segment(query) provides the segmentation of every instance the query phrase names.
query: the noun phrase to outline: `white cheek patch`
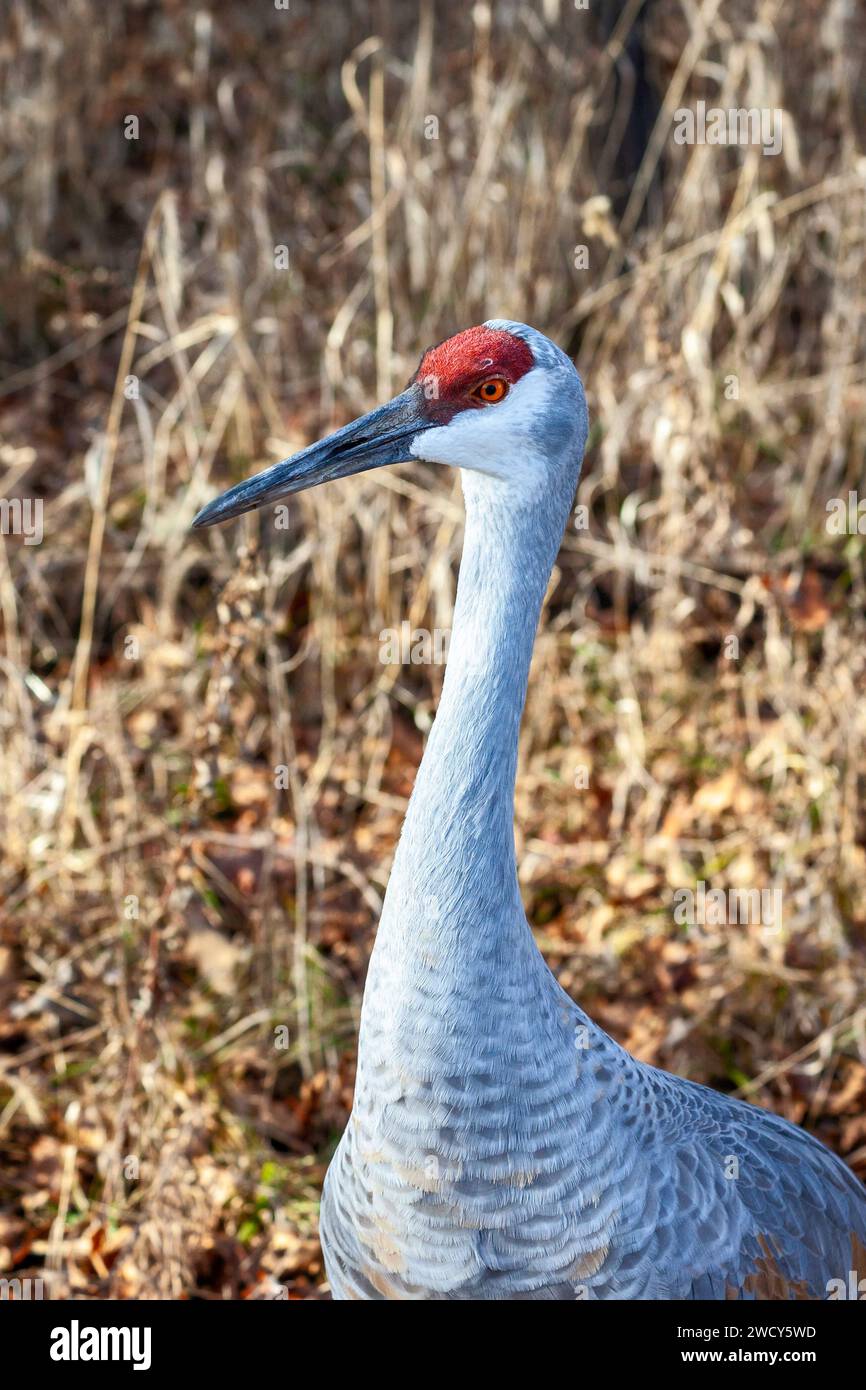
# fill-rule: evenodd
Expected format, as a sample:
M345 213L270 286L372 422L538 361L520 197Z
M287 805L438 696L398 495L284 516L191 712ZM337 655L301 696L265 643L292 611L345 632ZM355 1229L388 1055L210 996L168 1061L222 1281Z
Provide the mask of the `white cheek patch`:
M481 408L468 408L455 416L449 423L418 433L411 442L410 452L413 457L517 481L524 474L528 480L537 478L540 459L537 441L540 425L556 384L558 373L536 367L517 382L502 402Z

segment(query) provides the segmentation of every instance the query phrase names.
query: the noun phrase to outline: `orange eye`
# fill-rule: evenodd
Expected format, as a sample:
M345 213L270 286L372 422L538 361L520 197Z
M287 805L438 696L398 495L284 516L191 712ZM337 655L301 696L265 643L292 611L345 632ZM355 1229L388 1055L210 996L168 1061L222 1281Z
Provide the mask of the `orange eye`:
M474 398L486 404L499 402L507 393L508 385L502 378L491 378L478 385L470 393Z

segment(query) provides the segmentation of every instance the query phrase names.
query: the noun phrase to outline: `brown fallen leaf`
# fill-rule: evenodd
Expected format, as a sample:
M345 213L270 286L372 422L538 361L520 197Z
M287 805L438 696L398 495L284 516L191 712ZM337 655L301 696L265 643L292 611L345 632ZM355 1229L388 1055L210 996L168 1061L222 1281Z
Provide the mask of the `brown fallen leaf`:
M790 573L780 577L767 575L763 576L764 587L776 594L795 628L803 632L813 632L821 630L832 615L832 611L825 597L821 576L814 570L806 570L799 579L796 574Z
M732 810L738 815L745 815L751 810L754 799L751 789L735 768L730 768L718 777L702 785L695 794L692 800L692 810L698 814L717 816L726 811Z

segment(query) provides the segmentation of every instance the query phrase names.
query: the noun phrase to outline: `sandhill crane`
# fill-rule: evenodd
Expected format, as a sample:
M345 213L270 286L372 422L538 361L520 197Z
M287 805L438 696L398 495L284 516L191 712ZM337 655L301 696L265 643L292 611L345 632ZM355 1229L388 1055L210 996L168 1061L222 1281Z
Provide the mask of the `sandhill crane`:
M581 379L568 357L540 332L520 323L494 319L429 349L407 389L390 402L209 503L194 522L206 526L331 479L414 458L461 469L467 524L446 678L399 842L365 985L354 1109L326 1177L320 1227L331 1288L336 1299L690 1299L827 1297L833 1281L866 1276L866 1192L843 1162L808 1134L769 1113L636 1061L590 1020L557 983L534 943L518 890L513 827L518 732L539 611L574 496L587 434L587 412Z

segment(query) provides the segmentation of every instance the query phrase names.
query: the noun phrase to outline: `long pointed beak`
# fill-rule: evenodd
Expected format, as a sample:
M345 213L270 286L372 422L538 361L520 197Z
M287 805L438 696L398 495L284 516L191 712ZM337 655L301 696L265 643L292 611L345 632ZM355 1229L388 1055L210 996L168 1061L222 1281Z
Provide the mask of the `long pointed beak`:
M203 507L192 523L196 528L215 524L327 481L344 477L408 459L412 439L432 423L423 410L423 396L418 386L410 386L393 400L348 424L327 438L312 445L290 458L235 486Z

